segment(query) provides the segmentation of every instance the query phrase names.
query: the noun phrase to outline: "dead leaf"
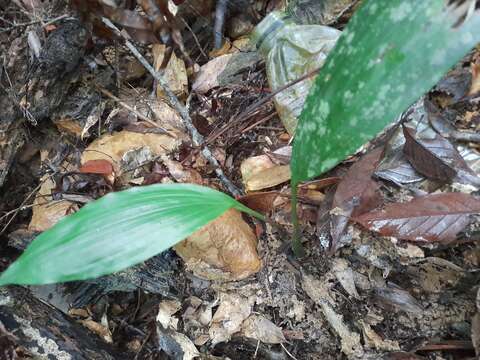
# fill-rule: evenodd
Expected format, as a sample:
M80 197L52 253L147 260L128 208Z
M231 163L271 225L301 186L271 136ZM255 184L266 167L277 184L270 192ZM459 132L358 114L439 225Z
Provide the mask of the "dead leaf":
M176 140L166 135L149 133L145 134L127 131L122 131L111 134L106 134L92 142L82 154L81 163L84 164L91 160L106 160L112 163L116 174L120 175L123 170L120 166L122 159L126 153L132 150L136 150L142 148L148 148L154 157L171 152L176 148L178 144Z
M468 93L469 97L470 96L477 94L480 90L480 57L478 57L475 61L471 63L471 67L472 81L470 89Z
M242 324L250 315L252 311L252 307L254 302L254 298L246 298L238 294L233 294L222 293L220 296L220 304L212 319L212 323L209 332L210 338L212 341L212 346L220 342L228 341L232 335L240 331Z
M231 54L227 54L225 55L219 56L210 61L201 67L199 72L195 80L192 85L192 91L202 94L219 85L218 79L218 75L223 72L228 63L233 55Z
M365 342L365 345L369 347L369 348L373 348L378 350L389 351L396 351L400 350L400 346L398 342L399 341L395 341L386 339L382 339L382 337L374 331L370 325L362 321L361 324Z
M180 243L174 247L175 251L183 258L189 268L199 277L208 279L227 280L237 280L245 278L259 271L261 266L261 262L258 256L256 248L257 240L254 233L248 224L244 221L240 212L234 209L230 209L221 216L209 223Z
M274 208L274 202L277 197L280 196L280 193L276 191L272 191L268 192L260 192L250 193L240 197L237 200L249 208L264 214L270 213Z
M242 324L241 332L243 336L257 340L263 343L272 344L279 344L285 342L286 340L282 332L282 329L266 318L260 315L250 315Z
M100 337L106 342L108 343L112 343L113 342L112 335L109 329L105 326L97 322L90 319L86 319L88 320L79 320L79 324L80 323L91 331L98 335Z
M438 181L447 182L455 181L475 185L480 185L480 180L468 166L455 147L447 140L439 135L432 139L423 139L416 137L415 130L404 126L403 129L406 141L404 148L404 152L409 161L417 171L427 177Z
M389 286L380 288L376 288L374 291L377 302L388 310L390 310L392 307L403 311L419 315L420 317L423 312L423 309L421 305L408 291L404 290L394 284Z
M246 189L246 191L255 191L264 189L279 185L290 180L291 174L289 165L276 165L268 155L261 155L259 156L252 157L242 161L241 168L242 179Z
M55 182L49 177L47 177L40 181L44 181L33 202L32 217L28 229L31 231L43 232L50 228L67 215L78 210L78 206L73 202L65 200L53 200L52 195L52 190L54 190L56 186Z
M157 315L156 320L165 329L171 329L176 330L178 323L178 318L173 317L173 315L180 310L181 306L180 302L176 300L165 300L159 303L159 310Z
M173 93L179 97L181 97L187 94L188 82L187 72L184 61L176 56L173 52L169 61L164 71L164 77ZM154 44L152 48L152 54L153 52L155 70L158 72L166 54L167 47L162 44ZM162 87L159 85L157 88L157 98L165 98Z
M470 215L480 213L480 200L471 195L462 193L443 193L423 196L406 203L395 203L386 205L384 209L370 212L356 217L353 219L369 230L377 232L384 236L392 236L400 239L418 242L450 242L456 239L456 235L464 229L472 220Z
M331 214L331 230L332 242L329 249L333 254L338 248L339 242L345 230L351 216L357 216L376 207L381 203L382 199L378 191L379 187L378 183L371 178L383 154L383 148L377 148L364 156L350 167L350 168L338 185L333 199L332 208L336 212Z

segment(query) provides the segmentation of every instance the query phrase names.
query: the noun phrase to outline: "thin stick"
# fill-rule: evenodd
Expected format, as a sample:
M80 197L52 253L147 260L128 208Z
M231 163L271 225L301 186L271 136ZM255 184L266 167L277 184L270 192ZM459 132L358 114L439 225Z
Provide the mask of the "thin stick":
M320 67L312 71L289 83L281 87L275 91L271 93L265 97L255 102L245 109L238 117L233 119L224 127L217 132L211 135L207 139L207 143L211 143L213 141L221 135L228 129L236 123L245 121L250 117L251 113L262 105L266 103L275 96L281 92L296 84L301 82L319 73Z
M178 99L172 91L169 86L163 75L157 72L144 57L128 39L126 35L120 32L120 30L108 19L102 16L102 20L105 25L111 29L119 36L123 38L127 47L137 59L150 73L162 88L170 104L180 115L186 128L187 128L191 136L193 145L202 148L201 152L210 163L214 166L216 174L225 187L232 195L237 196L241 195L240 191L225 175L220 167L220 165L207 146L205 146L205 142L202 135L198 131L193 124L187 109Z
M96 84L95 83L95 87L102 93L116 102L122 107L129 111L133 113L142 120L154 126L160 130L163 133L170 136L175 138L175 136L173 135L165 129L161 127L156 123L133 108L124 102L109 91L106 89Z

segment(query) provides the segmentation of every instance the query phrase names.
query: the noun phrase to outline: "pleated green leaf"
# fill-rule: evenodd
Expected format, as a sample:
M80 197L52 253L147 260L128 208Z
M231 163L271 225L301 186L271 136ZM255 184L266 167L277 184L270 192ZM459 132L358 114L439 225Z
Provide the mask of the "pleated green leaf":
M164 184L132 188L128 190L109 194L96 201L85 206L77 212L63 219L57 224L37 237L24 252L0 277L0 285L11 284L44 284L92 278L118 271L141 262L171 247L232 207L262 219L261 215L249 209L223 193L201 186L186 184Z
M440 80L443 74L480 41L480 17L476 0L365 0L358 11L353 16L315 81L304 106L296 133L291 164L293 184L318 176L332 168L372 138L411 104Z

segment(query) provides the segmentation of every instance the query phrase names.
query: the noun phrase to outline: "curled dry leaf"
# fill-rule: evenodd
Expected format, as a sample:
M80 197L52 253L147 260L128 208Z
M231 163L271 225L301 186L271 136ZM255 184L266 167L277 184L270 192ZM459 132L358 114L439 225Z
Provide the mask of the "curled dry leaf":
M259 156L252 157L242 161L241 168L242 179L246 189L246 191L255 191L273 187L288 181L291 177L290 168L288 165L276 165L268 155L261 155Z
M427 177L438 181L447 182L455 181L475 185L480 185L480 180L472 170L468 166L455 147L447 140L438 134L432 139L421 139L416 136L415 130L407 127L403 127L406 142L404 148L404 152L409 161L417 171Z
M144 134L127 131L121 131L111 135L107 134L92 142L83 153L81 160L82 165L92 160L106 160L112 163L116 174L120 175L122 172L120 165L123 157L127 152L141 148L149 148L151 153L154 157L173 151L178 144L176 140L166 135L150 133Z
M444 193L442 194L433 194L413 199L409 202L388 204L384 209L370 212L356 217L353 219L369 230L378 232L384 236L392 236L400 239L419 242L450 242L455 240L458 233L462 231L471 221L471 215L480 213L480 199L468 194L460 193Z
M261 262L256 250L257 240L250 226L244 221L240 212L234 209L230 209L222 215L206 225L173 248L183 258L187 265L193 272L197 276L211 280L237 280L245 278L259 271L261 266Z
M255 339L264 343L271 344L279 344L285 342L286 340L283 334L282 329L266 318L260 315L250 315L242 324L242 334L246 337Z
M335 211L331 214L331 230L332 242L330 248L333 253L337 250L339 243L351 216L357 216L378 206L381 202L381 197L378 191L379 187L378 183L371 178L383 154L383 148L378 148L363 156L360 160L353 164L340 182L334 195L332 207Z

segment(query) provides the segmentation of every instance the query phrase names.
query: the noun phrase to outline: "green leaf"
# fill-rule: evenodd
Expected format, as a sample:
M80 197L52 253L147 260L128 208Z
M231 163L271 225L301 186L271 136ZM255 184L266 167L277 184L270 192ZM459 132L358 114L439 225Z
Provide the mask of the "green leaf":
M92 278L118 271L141 262L171 247L232 207L260 218L264 217L222 193L205 187L187 184L164 184L132 188L128 190L109 194L96 201L85 206L77 212L63 219L57 224L37 237L25 251L0 277L0 285L11 284L44 284Z
M332 168L371 139L413 102L440 80L441 76L475 45L480 41L480 17L474 0L390 0L386 1L366 0L352 18L326 62L309 93L297 128L291 164L293 189L298 182L312 178Z

